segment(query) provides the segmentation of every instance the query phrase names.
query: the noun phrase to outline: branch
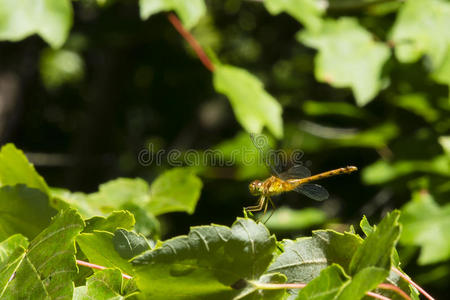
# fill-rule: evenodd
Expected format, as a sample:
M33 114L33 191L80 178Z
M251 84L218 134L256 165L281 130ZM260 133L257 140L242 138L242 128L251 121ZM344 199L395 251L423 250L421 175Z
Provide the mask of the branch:
M201 46L190 32L186 30L176 15L172 13L169 13L168 18L174 27L190 45L196 53L198 57L205 67L212 72L214 71L214 66L204 51Z

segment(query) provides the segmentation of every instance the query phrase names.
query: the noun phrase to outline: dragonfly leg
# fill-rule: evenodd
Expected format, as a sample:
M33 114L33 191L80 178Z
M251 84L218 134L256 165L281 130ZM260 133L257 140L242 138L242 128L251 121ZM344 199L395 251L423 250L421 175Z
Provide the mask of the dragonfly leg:
M266 202L265 205L263 215L265 215L266 214L269 202L270 201L264 201ZM270 197L267 198L270 200Z
M254 212L262 210L263 207L266 202L265 200L265 196L263 195L262 195L259 200L258 205L246 207L245 208L246 211L256 211Z
M269 201L272 207L272 210L269 216L264 222L265 225L272 216L274 212L276 207L274 203L270 197L268 197L268 203ZM266 208L267 210L267 206L266 204Z

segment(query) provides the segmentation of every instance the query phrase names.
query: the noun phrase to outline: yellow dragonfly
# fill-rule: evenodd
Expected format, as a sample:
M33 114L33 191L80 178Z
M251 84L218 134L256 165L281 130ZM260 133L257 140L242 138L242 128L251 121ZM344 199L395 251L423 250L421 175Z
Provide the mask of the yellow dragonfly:
M329 194L325 188L320 185L312 183L311 182L325 178L342 174L350 174L358 169L354 166L348 166L325 172L314 175L305 167L297 164L293 166L283 173L279 173L274 165L274 162L269 159L274 156L267 153L269 149L266 138L264 143L257 139L263 135L250 134L253 143L260 153L266 165L273 175L263 181L257 180L250 183L249 188L251 194L255 196L260 196L257 205L246 207L244 211L251 212L257 212L263 210L263 214L266 213L269 202L274 209L275 207L271 197L285 192L294 191L301 193L314 200L322 201L328 198Z

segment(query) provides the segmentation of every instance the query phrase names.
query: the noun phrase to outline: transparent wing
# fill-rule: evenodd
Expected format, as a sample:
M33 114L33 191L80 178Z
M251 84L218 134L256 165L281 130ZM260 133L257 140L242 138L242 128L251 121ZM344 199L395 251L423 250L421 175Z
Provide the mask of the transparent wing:
M285 172L284 172L280 174L280 178L284 180L291 179L299 179L309 177L311 176L311 172L305 167L301 165L294 165Z
M250 137L254 145L258 149L260 156L260 158L271 174L278 176L283 168L285 161L283 160L282 151L275 151L270 147L268 137L262 134L258 134L250 133Z
M329 196L329 194L327 190L323 187L317 184L312 184L306 183L308 184L303 184L294 189L295 191L303 194L312 199L317 201L321 201L326 200Z

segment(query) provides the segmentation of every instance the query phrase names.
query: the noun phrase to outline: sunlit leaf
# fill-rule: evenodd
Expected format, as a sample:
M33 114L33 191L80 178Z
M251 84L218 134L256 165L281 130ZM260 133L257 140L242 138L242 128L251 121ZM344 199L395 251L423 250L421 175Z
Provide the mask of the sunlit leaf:
M388 275L389 271L383 268L373 267L367 267L362 269L352 277L351 281L345 286L337 299L342 300L348 300L359 299L363 298L366 292L370 291L377 287L377 285L383 282Z
M220 93L225 94L228 98L230 102L237 120L248 133L261 133L265 125L275 137L281 138L283 134L282 111L281 105L269 94L265 91L262 83L255 77L243 69L237 68L229 65L215 64L214 76L213 80L215 89Z
M300 210L294 210L287 207L283 207L276 209L272 216L265 225L271 230L274 231L284 231L299 230L303 229L308 228L315 225L319 225L325 222L326 218L326 214L321 210L314 208L308 208Z
M385 44L375 41L370 33L358 24L357 19L347 18L341 18L337 21L331 20L326 20L319 31L307 30L301 32L298 36L299 41L311 47L318 49L319 53L315 57L315 76L319 81L326 82L335 87L347 87L351 88L354 94L358 105L363 106L372 100L376 96L382 85L380 78L383 65L388 59L390 55L389 49Z
M413 193L413 199L402 208L402 214L400 221L403 226L403 231L400 240L402 244L420 246L422 249L418 261L421 264L431 264L446 260L450 257L450 204L440 207L426 191Z
M447 29L450 28L450 2L443 0L415 0L413 1L406 1L400 11L391 32L391 38L395 45L395 52L397 57L401 62L408 63L416 61L424 54L429 56L434 69L439 68L443 63L447 55L450 43L450 31Z
M204 0L191 0L187 1L183 0L139 0L141 18L145 20L152 15L163 11L167 11L174 10L178 14L184 25L188 29L189 29L196 25L199 20L206 12L206 8Z
M146 206L149 211L155 215L178 211L184 211L190 214L193 213L201 192L202 184L201 180L196 176L192 170L185 168L174 168L164 173L152 182L150 189L150 200Z
M371 267L384 268L388 273L391 268L391 259L396 243L400 236L400 225L397 223L400 216L400 211L396 211L389 213L367 237L356 251L352 259L349 267L350 275L356 274L362 270Z
M75 288L74 295L74 300L108 299L124 299L138 293L133 284L132 280L124 279L121 274L120 270L116 269L106 269L95 273L95 274L88 278L85 286Z
M36 171L34 167L27 159L23 152L19 150L12 144L7 144L0 149L0 185L9 185L24 184L31 188L36 188L47 194L49 193L49 189L45 181Z
M68 210L58 214L52 221L49 227L40 233L30 244L28 249L24 253L18 248L16 251L17 257L13 253L15 268L15 277L9 280L6 285L2 285L0 298L5 299L45 299L54 299L58 298L63 299L71 299L73 292L73 280L77 272L77 267L75 261L75 248L74 241L76 236L82 231L84 224L79 214L74 210ZM3 270L0 270L0 274L3 274ZM4 280L0 282L4 284Z
M342 268L336 264L332 264L332 265L324 269L320 272L319 276L310 281L306 287L300 290L297 298L295 299L302 300L308 300L312 299L317 300L321 300L336 299L336 296L341 292L345 285L349 283L350 277L346 275Z
M125 259L121 257L114 247L114 241L113 243L114 234L106 231L95 231L91 233L83 233L78 236L76 241L83 252L88 258L89 262L109 268L119 268L124 274L133 275L132 265Z
M43 229L49 225L51 218L58 212L50 206L48 196L39 190L29 188L23 185L17 185L15 186L5 186L0 188L0 210L2 213L0 220L0 240L3 240L16 233L20 233L31 239L40 233Z
M319 28L322 22L321 17L327 7L319 1L311 0L265 0L264 4L266 8L271 14L276 15L282 12L285 12L289 14L304 25L304 26L315 30Z
M447 53L441 65L432 73L432 77L438 82L444 84L450 85L450 40L448 43L448 48Z
M450 155L450 136L440 136L438 140L443 149L447 155Z
M238 219L231 228L215 225L208 226L192 227L188 236L180 236L164 242L161 246L146 252L136 258L133 262L137 263L136 270L136 278L139 289L144 292L146 296L155 299L162 299L170 289L172 297L179 297L179 299L211 299L211 297L220 297L218 299L231 299L233 295L239 295L239 289L246 288L245 280L254 280L259 278L265 270L272 259L273 252L275 248L275 240L264 226L249 219ZM243 287L237 283L244 280Z
M307 283L318 276L323 269L334 263L339 264L344 270L348 270L350 262L355 252L361 244L362 240L359 236L349 233L342 234L331 230L322 230L313 232L313 237L300 238L295 241L288 241L284 246L284 252L275 259L268 268L267 272L278 272L284 274L288 278L287 282L300 283Z
M5 261L16 249L20 247L25 249L27 248L29 243L27 239L27 238L20 234L15 234L0 242L0 269L2 269L2 265Z
M86 227L83 233L90 233L95 230L106 231L113 233L119 228L128 229L132 229L135 223L134 216L130 212L126 211L117 211L112 213L107 217L97 216L89 219L85 221L86 223Z
M39 35L54 48L60 48L67 38L72 22L73 14L72 5L69 0L0 0L0 40L7 40L16 41L21 40L35 33Z

